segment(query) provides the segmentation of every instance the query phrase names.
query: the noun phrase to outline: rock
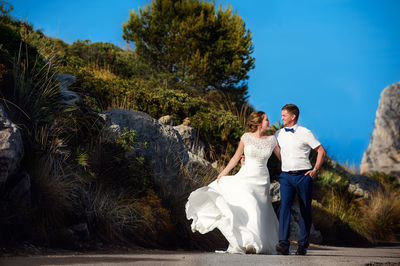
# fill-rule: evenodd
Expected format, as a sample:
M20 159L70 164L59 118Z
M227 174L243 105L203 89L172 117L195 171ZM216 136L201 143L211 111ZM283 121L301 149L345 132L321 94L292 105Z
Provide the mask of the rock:
M88 238L90 234L88 228L88 226L86 222L78 224L69 227L67 230L68 230L72 233L77 235L80 240L83 240Z
M383 188L380 183L376 180L367 176L357 174L353 174L346 171L344 167L343 167L338 163L330 159L329 163L332 168L340 174L348 178L349 182L349 184L348 191L353 194L357 196L360 196L365 198L369 198L371 194L371 193L376 192L379 188Z
M189 161L187 167L189 174L192 178L193 179L198 180L202 180L206 176L213 179L217 178L219 172L211 163L197 155L192 153L189 151L188 153L189 157Z
M327 164L337 172L342 175L347 176L350 174L341 164L329 158L327 158L326 161Z
M212 164L213 167L217 169L218 167L218 161L214 161Z
M323 238L322 233L318 230L316 230L313 224L311 226L310 235L309 239L310 243L318 244L322 244L323 240Z
M74 91L68 90L68 86L69 87L75 82L76 78L76 77L69 74L58 74L54 75L54 77L60 84L61 101L65 104L70 105L72 105L78 103L82 101L81 97L76 93Z
M356 175L350 174L349 177L349 184L348 191L358 196L364 197L365 198L369 198L373 192L377 191L381 186L379 182L376 180L366 176L360 175Z
M184 143L186 149L194 154L195 154L201 157L201 158L205 158L205 150L206 150L204 142L200 140L196 130L194 128L181 124L183 125L175 126L174 129L178 131L181 136Z
M189 161L189 163L195 163L201 166L203 166L208 167L208 166L213 168L214 169L215 169L213 165L211 163L197 155L192 153L193 152L188 151Z
M71 86L76 80L76 77L72 75L68 74L58 74L54 75L54 77L60 84L60 89L62 89L64 90Z
M24 149L22 140L20 132L17 126L8 119L4 108L0 103L0 185L6 181L8 177L16 173L19 169L19 165L24 153Z
M297 196L295 196L291 212L290 233L289 239L296 240L300 239L300 223L301 215L299 201ZM310 235L309 239L310 243L320 244L323 240L321 232L315 229L314 225L312 224L311 226Z
M84 247L86 247L87 241L89 238L90 234L88 228L88 226L86 222L76 224L68 227L58 232L54 233L52 241L54 246L71 249L80 249Z
M164 125L144 112L136 111L131 111L119 109L113 109L100 114L105 119L107 127L104 132L104 141L113 141L118 134L122 132L125 128L129 130L132 129L136 131L136 136L139 142L147 142L147 147L138 146L134 151L139 155L149 159L154 173L156 185L162 186L167 186L166 190L172 191L176 190L178 183L177 177L182 166L189 162L189 156L184 144L180 135L173 127Z
M174 126L176 125L174 120L171 116L167 115L168 116L164 116L158 119L159 122L164 125Z
M9 196L11 201L17 209L23 209L28 210L31 206L31 186L30 177L28 173L24 172L22 172L14 179L18 180L17 184L11 189Z
M276 181L275 181L270 184L270 195L273 203L278 202L280 202L281 198L280 197L280 183Z
M369 145L363 156L360 168L360 173L366 173L374 171L383 172L389 174L394 174L400 178L400 82L389 86L384 89L381 94L378 108L376 112L376 118L371 140Z

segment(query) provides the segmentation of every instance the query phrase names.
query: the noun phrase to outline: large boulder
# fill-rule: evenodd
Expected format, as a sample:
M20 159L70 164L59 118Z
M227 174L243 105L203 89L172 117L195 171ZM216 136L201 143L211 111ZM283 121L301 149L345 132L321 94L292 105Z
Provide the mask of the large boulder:
M371 194L372 193L376 192L379 188L383 188L378 181L372 178L366 176L354 174L350 174L349 177L349 184L348 191L353 194L357 196L360 196L366 198L370 198Z
M181 125L175 126L174 129L178 131L181 136L184 143L186 149L202 158L205 158L205 150L206 150L204 142L200 139L198 134L196 130L193 128L189 126L182 124Z
M136 136L139 142L146 142L148 146L144 147L138 146L135 152L149 159L155 176L155 180L158 185L167 186L172 189L176 188L178 182L177 177L182 166L189 162L189 156L179 133L171 126L163 125L149 115L143 112L118 109L113 109L100 114L106 120L105 141L111 141L126 129L132 129L136 131Z
M104 141L113 141L125 129L129 130L131 129L135 130L138 142L147 142L146 148L139 145L135 150L135 153L149 159L151 164L156 184L163 187L165 192L178 194L185 191L190 184L200 182L205 177L217 177L218 172L210 163L199 156L187 150L180 134L174 127L167 125L161 123L144 112L118 109L113 109L99 114L106 122L106 126L104 136ZM178 177L183 175L185 175L184 179Z
M349 182L348 191L349 192L357 196L368 198L370 197L372 193L376 192L379 188L383 188L378 181L374 179L367 176L357 174L353 174L345 170L345 168L338 163L330 159L329 163L332 168L340 174L348 178Z
M192 153L193 152L188 151L189 159L186 169L188 169L188 172L192 179L197 182L197 181L206 180L211 181L211 179L216 179L219 173L219 172L211 163L197 155Z
M8 178L8 177L18 172L20 162L23 156L24 151L23 144L20 132L18 128L14 123L9 120L5 111L4 107L0 103L0 187Z
M397 175L400 179L400 82L387 87L382 91L376 115L375 124L371 140L369 145L363 156L360 168L361 173L365 173L373 171L383 172Z

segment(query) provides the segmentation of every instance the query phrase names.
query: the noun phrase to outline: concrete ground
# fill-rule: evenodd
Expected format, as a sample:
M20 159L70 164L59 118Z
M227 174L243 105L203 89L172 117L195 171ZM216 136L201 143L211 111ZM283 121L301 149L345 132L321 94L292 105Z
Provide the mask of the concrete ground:
M163 265L168 266L191 265L227 265L231 266L254 265L294 265L298 266L327 265L351 265L386 266L393 265L400 266L400 243L399 245L385 246L370 248L363 248L323 246L312 246L308 251L307 256L298 256L294 255L295 249L292 249L292 254L288 256L274 255L250 255L224 254L204 252L171 251L155 250L151 250L127 252L114 252L105 254L99 253L69 253L45 255L23 256L6 256L0 257L0 266L47 265L83 265L87 266L92 265Z

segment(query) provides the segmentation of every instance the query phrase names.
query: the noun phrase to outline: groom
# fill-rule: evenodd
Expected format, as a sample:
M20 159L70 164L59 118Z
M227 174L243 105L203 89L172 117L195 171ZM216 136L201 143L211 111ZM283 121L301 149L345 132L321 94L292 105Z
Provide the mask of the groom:
M276 132L275 135L278 141L278 149L276 153L281 160L282 164L282 171L280 175L280 182L281 204L279 223L279 243L276 247L276 250L283 255L289 255L289 249L290 243L288 240L290 232L290 227L291 207L293 202L293 198L296 192L299 197L301 216L300 227L300 238L298 241L298 248L295 255L306 255L307 249L309 245L309 240L312 218L311 211L311 207L313 187L313 180L316 176L325 158L326 151L310 130L297 124L299 116L299 110L297 106L293 104L287 104L282 109L282 118L284 127ZM309 159L310 150L313 149L318 153L316 162L313 169Z

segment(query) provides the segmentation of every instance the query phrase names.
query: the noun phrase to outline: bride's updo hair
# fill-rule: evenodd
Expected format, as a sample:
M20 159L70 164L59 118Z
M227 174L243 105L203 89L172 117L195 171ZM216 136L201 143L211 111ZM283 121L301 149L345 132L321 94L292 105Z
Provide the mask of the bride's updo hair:
M246 131L249 132L253 133L254 132L257 130L258 126L262 121L265 114L263 111L253 111L249 116L247 120L246 127Z

